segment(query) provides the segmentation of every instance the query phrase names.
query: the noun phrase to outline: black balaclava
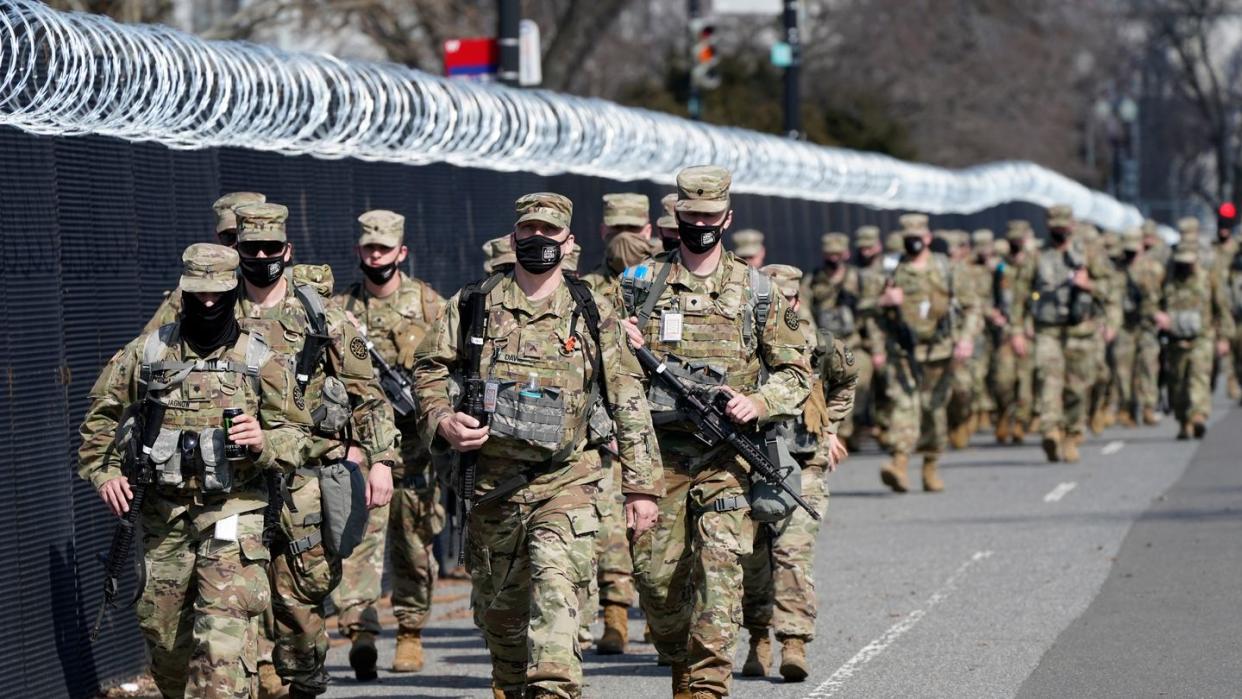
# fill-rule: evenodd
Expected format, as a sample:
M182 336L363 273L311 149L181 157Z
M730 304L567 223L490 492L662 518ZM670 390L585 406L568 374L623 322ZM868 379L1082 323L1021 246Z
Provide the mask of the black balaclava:
M223 346L230 345L235 342L239 334L239 328L235 315L237 292L235 288L221 294L214 305L208 307L201 302L196 294L188 292L182 294L183 307L180 334L198 355L206 356Z

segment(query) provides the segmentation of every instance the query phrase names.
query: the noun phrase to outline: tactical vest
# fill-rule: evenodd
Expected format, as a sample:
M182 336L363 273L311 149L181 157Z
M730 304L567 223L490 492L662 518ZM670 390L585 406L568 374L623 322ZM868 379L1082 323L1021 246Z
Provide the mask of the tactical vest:
M893 276L894 282L903 289L903 301L900 307L902 318L910 327L919 343L933 343L949 337L953 330L955 295L953 273L948 261L943 255L933 254L922 278L928 283L915 285L904 283L903 275L906 265L899 266Z
M1170 325L1167 335L1176 340L1193 340L1202 335L1209 319L1204 307L1210 303L1209 273L1203 269L1196 269L1191 277L1180 280L1170 277L1165 286L1164 301L1164 309L1169 317Z
M1235 270L1230 272L1228 276L1228 285L1227 290L1229 294L1229 302L1231 310L1235 319L1242 320L1242 270ZM1242 255L1239 255L1237 259L1242 259Z
M249 415L257 415L262 390L259 377L260 369L272 354L261 335L244 331L236 344L222 358L187 361L174 357L173 347L180 347L179 323L170 323L147 335L143 346L138 382L140 401L149 395L166 406L161 429L151 449L156 485L177 491L225 494L261 474L249 454L241 461L229 461L225 456L226 436L223 413L226 409L239 409Z
M367 299L369 295L361 282L351 285L345 292L345 310L366 323L363 332L376 346L377 350L390 364L396 361L398 353L396 338L408 325L417 325L424 333L430 326L433 310L429 305L428 293L417 281L406 277L418 290L417 312L412 308L399 308L390 305L384 313L371 313Z
M1090 319L1093 314L1093 300L1089 292L1079 289L1072 284L1073 273L1085 266L1082 256L1072 249L1062 252L1049 250L1040 255L1037 262L1032 292L1033 317L1037 326L1073 326Z
M858 272L848 267L840 283L836 284L822 278L812 285L812 292L815 309L815 318L817 326L827 330L840 338L851 338L858 330L856 319L858 298L848 287L852 285L857 288L859 284Z

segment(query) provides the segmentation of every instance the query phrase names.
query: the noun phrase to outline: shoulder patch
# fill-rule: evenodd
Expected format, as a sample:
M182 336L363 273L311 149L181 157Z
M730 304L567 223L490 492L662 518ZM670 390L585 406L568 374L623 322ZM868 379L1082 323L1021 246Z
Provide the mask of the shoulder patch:
M855 363L855 358L850 348L847 345L843 350L843 357L845 362L847 366L853 366Z
M784 314L784 323L792 330L798 330L800 326L800 320L796 311L791 307L786 307Z
M299 410L305 410L306 405L305 402L305 398L303 390L299 384L294 383L292 395L294 403Z
M368 353L365 342L359 337L355 336L350 343L350 351L353 356L360 360L367 359Z

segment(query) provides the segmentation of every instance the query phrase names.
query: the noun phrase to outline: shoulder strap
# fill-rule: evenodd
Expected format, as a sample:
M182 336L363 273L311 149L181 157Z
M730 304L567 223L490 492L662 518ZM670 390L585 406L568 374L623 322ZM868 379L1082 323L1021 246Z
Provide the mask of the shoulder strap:
M575 310L570 327L570 337L575 333L577 319L580 315L584 320L595 346L595 350L592 362L595 378L588 403L588 408L600 394L606 395L606 383L602 368L602 352L603 348L600 336L600 326L601 320L598 307L588 286L579 279L567 273L563 277L575 305ZM604 406L607 410L607 400Z
M459 320L458 356L466 361L464 368L469 375L477 374L479 370L486 320L486 297L506 275L502 273L493 273L487 277L468 284L460 291L458 300Z
M307 315L310 330L296 359L296 369L295 378L304 391L330 340L325 309L322 298L316 290L308 285L293 284L294 294L302 305ZM326 368L331 373L331 367ZM249 347L247 351L249 359Z
M650 319L659 298L667 284L667 279L671 271L671 265L678 260L678 251L672 251L665 261L653 260L626 269L621 277L622 295L626 305L626 311L638 317L640 329ZM646 288L646 295L641 305L635 306L638 300L638 291L641 286ZM658 266L654 279L648 286L646 279L650 276L653 266Z
M766 324L770 310L772 298L772 279L767 275L752 267L748 267L752 292L752 310L756 326L761 333Z
M169 347L179 342L179 322L174 322L163 325L154 332L148 334L143 346L139 377L139 389L140 399L145 398L150 388L155 366L163 360Z

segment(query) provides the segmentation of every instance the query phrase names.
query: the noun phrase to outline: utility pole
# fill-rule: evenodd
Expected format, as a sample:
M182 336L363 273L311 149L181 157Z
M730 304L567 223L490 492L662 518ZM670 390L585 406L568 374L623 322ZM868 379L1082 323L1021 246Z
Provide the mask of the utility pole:
M519 46L520 20L520 0L498 0L498 28L497 32L499 51L499 64L497 77L500 83L512 87L520 86L520 50Z
M693 72L698 59L694 54L698 44L698 21L700 14L700 0L687 0L687 8L689 25L693 30L691 41L691 50L692 56L687 108L690 119L697 121L701 119L702 113L701 91L698 82L695 78Z
M799 82L800 66L800 39L798 23L799 11L799 0L784 0L783 20L784 30L784 41L789 46L790 62L784 72L784 126L787 137L801 139L803 135L801 126Z

